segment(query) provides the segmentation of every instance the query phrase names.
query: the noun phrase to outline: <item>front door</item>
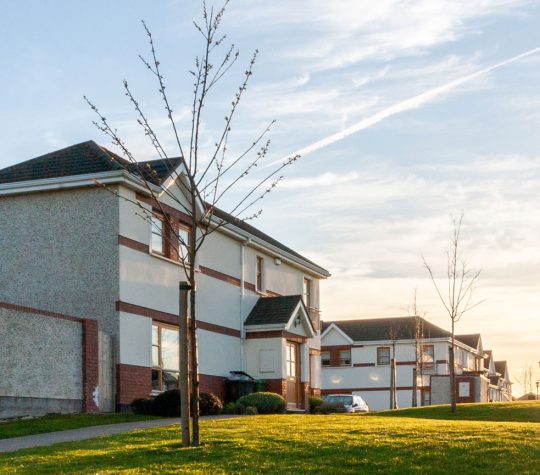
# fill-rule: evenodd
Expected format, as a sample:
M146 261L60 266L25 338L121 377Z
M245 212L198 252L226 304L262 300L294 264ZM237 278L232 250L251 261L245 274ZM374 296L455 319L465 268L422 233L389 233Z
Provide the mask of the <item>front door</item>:
M290 407L299 407L300 399L300 355L298 342L287 341L286 346L286 359L287 381L287 402Z

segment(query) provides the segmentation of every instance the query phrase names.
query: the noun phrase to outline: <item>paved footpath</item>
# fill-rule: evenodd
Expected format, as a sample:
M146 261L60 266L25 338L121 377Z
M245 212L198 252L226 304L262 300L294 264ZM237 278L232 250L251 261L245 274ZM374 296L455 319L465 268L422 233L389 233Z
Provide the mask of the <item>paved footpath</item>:
M58 443L85 440L100 436L129 432L134 430L161 427L179 424L179 418L170 418L166 419L158 419L96 426L46 433L32 435L6 439L0 439L0 453L15 451L22 449L42 446L46 446ZM200 420L233 418L239 416L233 415L221 415L217 416L201 416Z

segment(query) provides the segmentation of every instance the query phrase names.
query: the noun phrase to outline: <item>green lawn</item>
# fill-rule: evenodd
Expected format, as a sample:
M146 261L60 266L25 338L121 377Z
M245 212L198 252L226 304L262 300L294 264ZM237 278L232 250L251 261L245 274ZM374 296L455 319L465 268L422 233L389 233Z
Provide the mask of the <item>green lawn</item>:
M9 454L0 454L0 473L196 473L200 474L237 473L379 473L480 474L501 473L540 474L540 424L532 422L505 422L427 419L407 417L340 415L319 416L299 415L275 415L204 421L202 425L203 447L182 449L179 444L179 432L177 427L154 429L37 449L31 449ZM528 409L535 412L539 405L533 405ZM516 412L524 409L516 405Z
M153 417L130 414L74 414L70 415L52 415L36 418L4 422L0 422L0 439L16 437L78 428L92 426L136 421L148 419L153 419Z
M535 401L521 401L519 402L483 404L459 404L457 414L452 413L448 405L444 406L431 406L373 413L373 415L380 416L420 418L432 419L455 420L470 420L518 422L540 422L540 403Z

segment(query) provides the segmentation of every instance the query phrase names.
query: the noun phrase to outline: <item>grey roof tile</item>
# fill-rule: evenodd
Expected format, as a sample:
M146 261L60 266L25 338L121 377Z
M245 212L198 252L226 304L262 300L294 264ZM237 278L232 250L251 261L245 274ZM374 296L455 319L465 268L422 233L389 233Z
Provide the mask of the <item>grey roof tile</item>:
M245 321L245 325L257 325L280 324L286 324L291 317L299 302L302 302L302 297L299 295L294 295L290 296L266 297L260 297L248 316Z

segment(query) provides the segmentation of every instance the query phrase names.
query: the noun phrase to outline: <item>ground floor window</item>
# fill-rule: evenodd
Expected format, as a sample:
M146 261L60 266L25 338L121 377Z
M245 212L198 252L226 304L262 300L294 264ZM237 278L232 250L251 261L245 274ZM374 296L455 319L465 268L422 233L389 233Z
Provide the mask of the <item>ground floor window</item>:
M152 376L152 389L155 391L162 391L178 388L179 374L179 337L178 328L160 323L154 323L152 327L152 359L153 363Z
M431 393L429 389L422 389L421 392L421 405L423 406L427 406L431 405Z

